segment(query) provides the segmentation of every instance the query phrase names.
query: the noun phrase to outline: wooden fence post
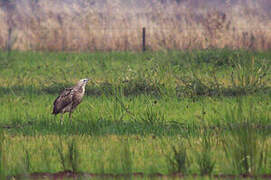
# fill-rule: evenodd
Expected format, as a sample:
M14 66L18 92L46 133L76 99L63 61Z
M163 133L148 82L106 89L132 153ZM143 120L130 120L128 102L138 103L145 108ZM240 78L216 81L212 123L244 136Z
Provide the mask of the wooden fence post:
M147 28L143 27L142 36L142 50L143 52L146 51L146 29Z

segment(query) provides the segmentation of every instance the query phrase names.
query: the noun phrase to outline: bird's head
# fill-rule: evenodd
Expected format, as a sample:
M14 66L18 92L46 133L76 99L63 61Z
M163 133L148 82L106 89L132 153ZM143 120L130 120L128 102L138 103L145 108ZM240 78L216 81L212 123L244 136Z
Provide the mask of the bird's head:
M85 86L89 80L88 78L84 78L86 79L81 79L78 83L79 86Z

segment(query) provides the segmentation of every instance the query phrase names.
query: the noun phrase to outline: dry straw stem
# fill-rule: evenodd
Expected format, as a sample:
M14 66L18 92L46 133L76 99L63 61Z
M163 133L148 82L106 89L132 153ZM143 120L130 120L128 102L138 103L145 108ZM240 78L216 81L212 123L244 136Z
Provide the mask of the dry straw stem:
M248 0L222 1L219 3L209 0L199 1L193 0L189 1L171 0L153 0L149 1L143 0L135 1L113 0L109 1L87 0L38 0L34 1L30 0L0 0L0 49L7 48L7 43L12 49L27 50L88 51L105 50L141 50L141 35L142 27L146 27L147 31L147 46L149 50L170 49L202 49L215 47L218 48L228 47L235 48L246 48L262 50L270 49L271 45L271 35L270 31L271 27L270 14L267 7L270 7L271 2L264 0L258 1Z

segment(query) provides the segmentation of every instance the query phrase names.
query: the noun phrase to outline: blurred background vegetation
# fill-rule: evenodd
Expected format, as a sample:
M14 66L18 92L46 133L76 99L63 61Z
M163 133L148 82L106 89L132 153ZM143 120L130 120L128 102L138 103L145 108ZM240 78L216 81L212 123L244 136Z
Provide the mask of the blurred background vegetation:
M234 49L238 48L264 50L270 49L271 45L271 12L270 14L271 4L269 0L201 0L139 0L135 1L119 0L59 0L55 1L47 0L0 0L0 48L5 49L30 50L77 51L84 51L137 50L141 50L142 28L146 27L146 36L147 48L150 50L173 49L183 49L230 48Z

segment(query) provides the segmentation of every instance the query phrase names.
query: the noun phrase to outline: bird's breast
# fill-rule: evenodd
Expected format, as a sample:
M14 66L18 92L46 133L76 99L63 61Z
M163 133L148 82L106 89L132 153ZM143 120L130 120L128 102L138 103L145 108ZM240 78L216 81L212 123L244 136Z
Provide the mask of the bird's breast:
M84 95L84 91L83 90L79 90L74 94L74 98L75 100L80 102L82 99Z

